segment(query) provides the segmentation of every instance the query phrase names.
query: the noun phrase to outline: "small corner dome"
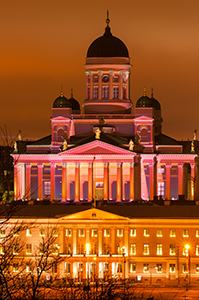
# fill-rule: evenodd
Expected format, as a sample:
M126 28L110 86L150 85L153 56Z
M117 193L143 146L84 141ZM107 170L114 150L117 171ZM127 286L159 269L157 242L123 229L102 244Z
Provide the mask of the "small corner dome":
M101 36L93 41L89 47L87 53L87 58L92 57L129 57L128 49L127 48L125 44L118 38L113 36L111 32L110 27L107 25L106 29L105 27L105 32L103 36Z
M79 103L76 99L75 100L71 94L71 98L69 98L70 103L72 108L72 111L75 111L80 110L80 104Z
M161 110L161 106L158 100L156 100L153 96L152 94L151 98L152 106L154 109L155 110Z
M151 100L148 96L144 95L138 99L136 103L136 107L151 107Z
M63 93L61 93L61 95L57 98L55 100L53 104L53 108L71 108L71 104L69 100L63 95Z

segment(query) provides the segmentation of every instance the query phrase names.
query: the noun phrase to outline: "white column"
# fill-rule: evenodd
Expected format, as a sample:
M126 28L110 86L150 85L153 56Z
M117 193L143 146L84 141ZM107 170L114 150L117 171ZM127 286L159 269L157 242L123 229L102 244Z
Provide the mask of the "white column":
M76 254L77 252L77 228L73 228L73 254Z
M100 256L102 253L102 228L99 228L98 231L98 252Z

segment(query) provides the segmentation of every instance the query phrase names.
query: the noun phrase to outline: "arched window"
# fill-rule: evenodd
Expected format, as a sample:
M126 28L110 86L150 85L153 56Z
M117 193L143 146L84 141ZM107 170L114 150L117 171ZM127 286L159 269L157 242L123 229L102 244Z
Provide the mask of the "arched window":
M62 128L60 128L57 132L57 141L59 142L63 142L63 138L64 132Z

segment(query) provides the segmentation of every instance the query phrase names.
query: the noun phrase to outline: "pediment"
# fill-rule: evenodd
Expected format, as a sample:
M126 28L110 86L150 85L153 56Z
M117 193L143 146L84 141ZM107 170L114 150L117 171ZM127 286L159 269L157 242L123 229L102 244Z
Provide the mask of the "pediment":
M137 117L133 120L137 122L138 121L143 121L141 122L145 121L149 121L150 122L154 120L153 118L143 115L138 117Z
M130 150L123 149L119 147L100 141L94 141L89 143L70 149L66 150L66 151L59 154L59 155L63 156L72 155L129 155L136 154L133 152L128 151Z
M112 213L108 212L95 208L90 208L90 209L80 212L76 213L60 218L60 220L98 220L127 220L128 218Z

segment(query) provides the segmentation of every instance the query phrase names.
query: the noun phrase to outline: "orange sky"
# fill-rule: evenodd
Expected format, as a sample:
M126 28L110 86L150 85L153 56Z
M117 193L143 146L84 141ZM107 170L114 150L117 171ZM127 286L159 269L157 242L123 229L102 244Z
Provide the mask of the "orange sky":
M51 133L50 124L51 109L54 99L60 95L61 84L64 86L64 93L66 97L70 98L70 90L72 86L75 98L82 104L85 96L85 84L84 65L87 50L91 42L104 33L106 14L106 10L109 9L111 22L110 26L113 34L124 41L128 48L133 66L131 70L131 99L135 105L137 99L143 94L143 87L146 86L148 96L153 85L154 91L154 97L161 102L163 113L163 132L177 139L192 139L194 129L199 129L199 91L198 87L199 75L199 20L198 16L199 6L198 0L104 0L36 0L32 1L22 0L1 0L0 17L1 38L0 57L0 127L4 127L4 123L14 137L21 128L23 138L39 138Z

